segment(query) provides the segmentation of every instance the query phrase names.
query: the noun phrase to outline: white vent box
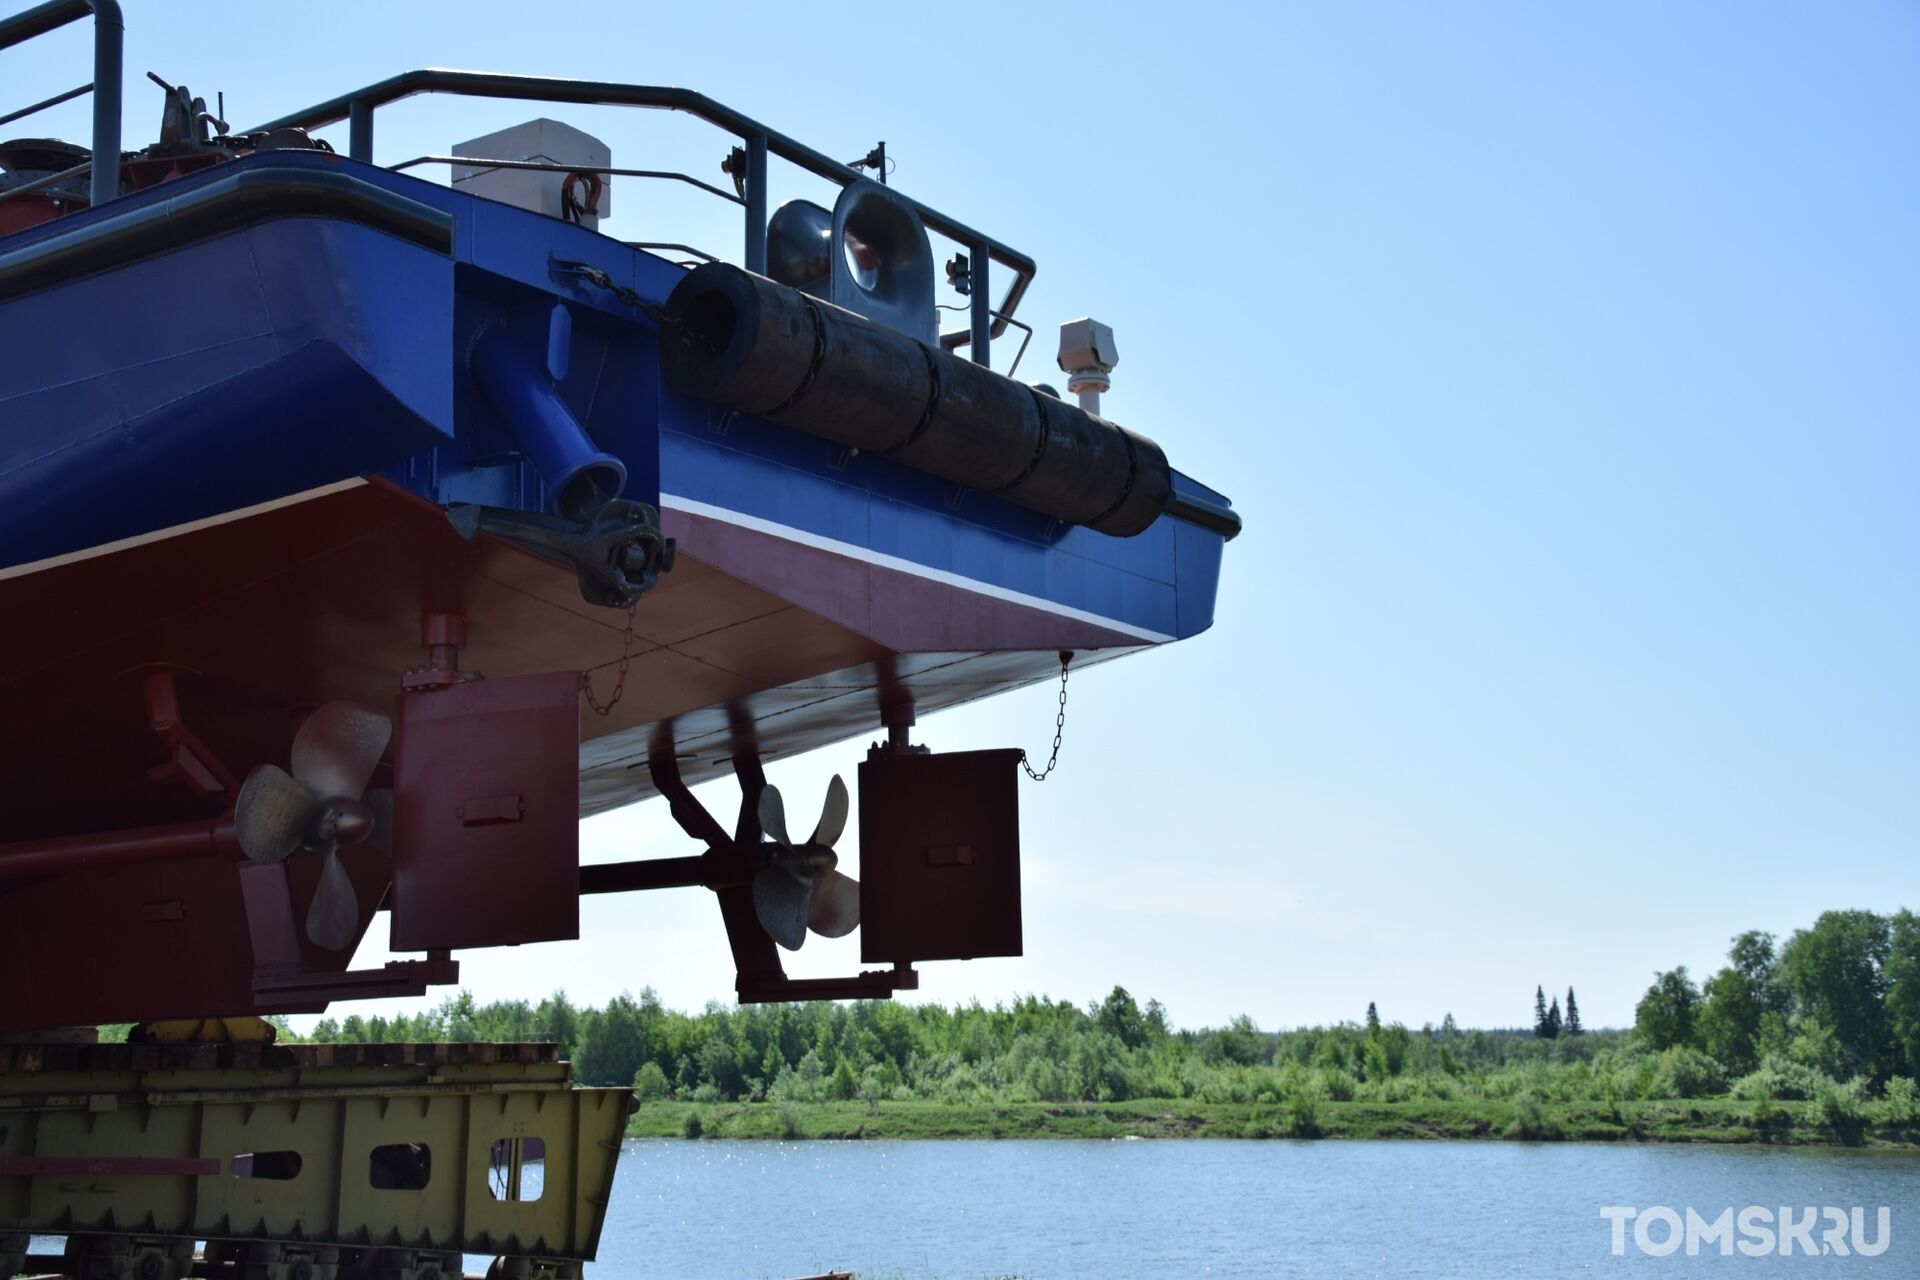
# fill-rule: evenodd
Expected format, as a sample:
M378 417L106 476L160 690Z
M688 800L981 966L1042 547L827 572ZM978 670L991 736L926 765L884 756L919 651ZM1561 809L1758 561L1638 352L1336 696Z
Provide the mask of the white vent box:
M575 166L582 172L611 166L611 149L599 139L559 121L541 118L454 145L453 155L475 159ZM563 190L569 175L560 171L504 168L479 164L453 167L453 186L458 190L557 218L564 217ZM610 214L610 177L600 172L597 202L591 182L577 180L572 184L575 202L587 207L580 219L581 225L597 230L599 219Z

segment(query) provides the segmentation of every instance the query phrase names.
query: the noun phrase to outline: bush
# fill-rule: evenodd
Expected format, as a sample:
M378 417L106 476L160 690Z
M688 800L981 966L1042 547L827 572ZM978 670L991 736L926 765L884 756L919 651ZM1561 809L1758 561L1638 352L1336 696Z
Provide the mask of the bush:
M1318 1108L1316 1099L1310 1093L1298 1092L1289 1097L1285 1105L1284 1112L1286 1130L1289 1135L1296 1138L1318 1138L1322 1132L1318 1118Z
M1657 1055L1640 1055L1629 1060L1622 1070L1621 1091L1631 1098L1643 1100L1655 1096L1658 1091L1659 1061Z
M1837 1079L1846 1069L1851 1057L1834 1028L1816 1018L1810 1018L1796 1023L1796 1031L1787 1047L1787 1057L1828 1077Z
M1859 1145L1870 1119L1863 1079L1856 1077L1843 1084L1829 1083L1818 1090L1814 1099L1813 1113L1816 1123L1845 1145Z
M828 1093L831 1098L843 1101L852 1100L860 1093L860 1083L853 1071L851 1063L846 1056L841 1056L833 1072L828 1085Z
M1766 1098L1772 1100L1806 1100L1814 1098L1822 1089L1832 1087L1835 1082L1829 1077L1811 1067L1778 1054L1769 1054L1763 1059L1759 1068L1735 1082L1731 1089L1732 1097L1748 1100Z
M1792 1115L1769 1098L1761 1097L1754 1103L1745 1120L1759 1142L1769 1143L1784 1135L1791 1128Z
M1684 1046L1675 1046L1661 1052L1656 1086L1662 1097L1692 1099L1720 1093L1725 1089L1725 1071L1717 1060L1698 1050Z
M1558 1139L1563 1136L1559 1126L1549 1119L1540 1100L1531 1093L1522 1093L1515 1098L1513 1118L1506 1133L1508 1139L1535 1141Z
M1345 1071L1337 1068L1324 1068L1319 1073L1318 1085L1320 1089L1329 1100L1339 1102L1351 1101L1355 1095L1356 1083L1353 1077Z
M699 1112L695 1110L689 1110L683 1120L682 1128L683 1136L688 1139L700 1139L704 1133L704 1127Z
M671 1087L664 1072L656 1062L650 1061L644 1063L634 1077L633 1086L635 1094L643 1101L662 1099L671 1095Z
M1883 1089L1882 1118L1884 1123L1899 1128L1911 1127L1920 1122L1920 1089L1912 1078L1894 1075L1888 1079Z
M1022 1084L1035 1100L1049 1102L1062 1102L1068 1099L1070 1080L1050 1059L1036 1056L1029 1062L1021 1080Z
M798 1106L790 1102L781 1102L777 1108L777 1115L782 1135L785 1139L797 1139L803 1136L802 1129L802 1115Z
M821 1100L826 1090L827 1073L818 1054L810 1049L801 1059L797 1066L781 1068L768 1094L777 1101L815 1102Z

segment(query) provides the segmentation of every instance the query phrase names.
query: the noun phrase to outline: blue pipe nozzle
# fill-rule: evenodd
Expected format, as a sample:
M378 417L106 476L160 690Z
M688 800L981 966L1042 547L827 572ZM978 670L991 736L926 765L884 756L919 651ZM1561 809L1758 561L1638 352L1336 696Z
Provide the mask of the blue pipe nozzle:
M615 456L599 450L559 396L546 373L533 365L519 352L505 328L497 325L488 328L473 345L469 359L470 375L547 484L551 511L572 520L590 520L623 491L626 480L625 465Z

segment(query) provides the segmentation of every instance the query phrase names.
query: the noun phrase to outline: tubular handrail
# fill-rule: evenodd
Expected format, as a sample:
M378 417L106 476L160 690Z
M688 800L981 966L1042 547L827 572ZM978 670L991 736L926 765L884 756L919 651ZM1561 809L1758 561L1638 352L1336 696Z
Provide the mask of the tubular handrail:
M0 202L18 197L56 185L68 179L90 171L92 164L90 159L88 162L27 182L0 192Z
M118 197L121 148L121 90L123 70L124 21L118 0L51 0L0 21L0 49L14 46L89 16L93 18L94 31L91 203L96 207Z
M89 82L0 116L0 125L5 125L73 99L92 92L93 85Z
M671 110L688 113L742 139L746 145L745 200L746 204L745 267L763 275L766 269L767 195L766 160L769 153L843 187L864 176L848 165L769 128L733 108L689 89L431 68L406 72L260 125L255 131L286 127L313 129L346 119L349 123L349 156L372 164L374 109L405 98L426 93ZM1002 334L1037 270L1034 259L920 202L907 198L927 226L968 248L974 262L972 324L966 339L975 360L986 364L990 338ZM1016 276L997 308L988 305L987 265L990 260L1012 270ZM83 0L58 0L65 5Z
M731 203L744 205L746 201L737 195L680 172L626 168L616 168L452 155L428 154L385 167L392 172L401 172L424 165L441 164L472 167L477 170L521 170L560 173L586 173L677 181L690 185Z

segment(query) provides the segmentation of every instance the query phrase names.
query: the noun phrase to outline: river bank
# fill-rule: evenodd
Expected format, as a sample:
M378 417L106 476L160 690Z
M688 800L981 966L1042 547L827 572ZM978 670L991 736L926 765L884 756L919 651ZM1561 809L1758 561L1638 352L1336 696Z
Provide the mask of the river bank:
M1868 1146L1920 1150L1913 1130L1869 1125L1836 1129L1820 1122L1813 1103L1778 1102L1757 1110L1753 1103L1723 1099L1606 1103L1498 1101L1317 1102L1310 1107L1267 1104L1221 1104L1149 1099L1117 1103L1015 1103L968 1105L923 1101L783 1103L699 1103L653 1100L644 1103L628 1125L630 1137L777 1139L1144 1138L1277 1138L1592 1141Z

